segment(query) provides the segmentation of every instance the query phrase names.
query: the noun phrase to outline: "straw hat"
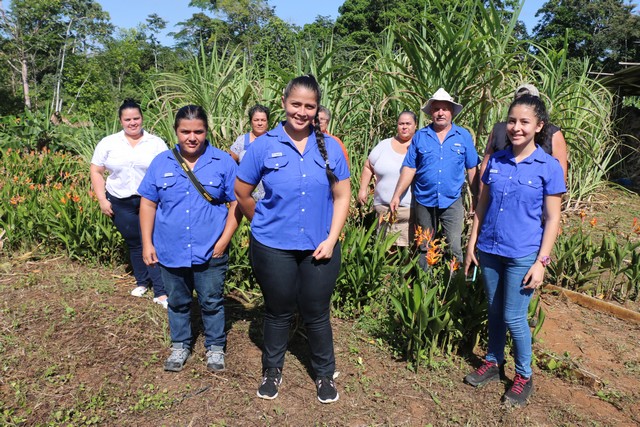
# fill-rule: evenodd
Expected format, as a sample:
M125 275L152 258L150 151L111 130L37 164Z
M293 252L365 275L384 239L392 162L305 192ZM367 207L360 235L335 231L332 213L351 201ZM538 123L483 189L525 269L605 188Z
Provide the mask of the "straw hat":
M428 101L421 110L427 114L431 114L431 106L434 101L444 101L448 102L452 104L452 116L454 117L463 110L463 105L455 102L449 93L446 92L443 88L439 88Z

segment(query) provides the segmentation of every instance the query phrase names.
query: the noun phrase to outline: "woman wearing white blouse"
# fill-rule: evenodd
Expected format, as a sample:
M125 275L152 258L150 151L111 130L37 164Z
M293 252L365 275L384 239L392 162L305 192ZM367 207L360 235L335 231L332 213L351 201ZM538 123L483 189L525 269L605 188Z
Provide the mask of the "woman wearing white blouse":
M140 106L133 100L127 98L119 108L119 119L123 130L104 138L98 143L91 161L90 174L92 185L103 213L111 218L127 244L136 285L131 294L139 297L146 293L149 285L153 285L154 301L167 309L167 296L158 268L146 266L142 259L142 246L139 222L140 195L136 192L149 165L156 155L168 149L163 140L145 131L142 127L143 118ZM109 173L105 181L105 172Z

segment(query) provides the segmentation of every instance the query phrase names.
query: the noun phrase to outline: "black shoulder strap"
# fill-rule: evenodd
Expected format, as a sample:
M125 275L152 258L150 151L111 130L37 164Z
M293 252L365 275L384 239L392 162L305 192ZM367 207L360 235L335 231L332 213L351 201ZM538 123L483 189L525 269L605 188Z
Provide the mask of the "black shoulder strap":
M183 169L189 178L192 183L205 200L214 205L214 200L212 196L208 193L197 179L193 173L180 154L175 146L172 151L176 159Z

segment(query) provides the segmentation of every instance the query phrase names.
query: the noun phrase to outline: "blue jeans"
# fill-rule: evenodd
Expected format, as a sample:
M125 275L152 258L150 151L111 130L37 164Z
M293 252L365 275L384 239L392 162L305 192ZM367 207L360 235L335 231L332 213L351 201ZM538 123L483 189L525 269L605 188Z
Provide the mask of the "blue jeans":
M340 268L341 260L340 243L336 245L331 259L318 261L312 257L313 250L280 250L263 245L252 237L250 247L250 255L253 271L264 296L265 308L263 331L263 345L262 368L282 368L287 347L289 330L297 308L305 324L311 355L311 364L316 376L326 376L332 378L335 370L335 358L330 320L330 302Z
M461 195L451 206L443 209L436 207L426 207L416 202L415 213L416 224L423 228L432 230L438 234L439 225L441 225L447 242L447 252L461 263L463 259L461 239L464 219L464 206ZM420 248L421 253L419 262L422 268L426 270L428 269L425 258L427 248L422 244Z
M228 253L225 253L221 258L211 258L208 263L179 268L172 268L161 266L161 271L168 294L168 316L172 343L180 343L192 349L193 337L191 325L191 307L193 299L193 291L196 291L201 310L205 340L204 345L208 350L212 345L214 350L223 350L226 343L224 300L223 295L224 281L228 267Z
M154 296L159 297L166 294L161 275L160 270L157 266L147 266L142 259L142 246L139 219L140 196L133 196L121 199L113 196L108 193L106 195L112 206L113 213L112 220L117 229L123 237L127 245L129 252L131 265L137 286L143 286L147 287L150 282L153 286Z
M531 364L532 352L531 333L527 318L529 303L534 291L530 289L524 289L523 279L530 268L536 261L537 252L520 258L508 258L479 251L479 261L482 268L482 275L488 302L489 341L486 360L498 363L502 363L504 359L504 349L506 342L506 331L509 330L514 344L515 371L524 377L528 378L532 375Z

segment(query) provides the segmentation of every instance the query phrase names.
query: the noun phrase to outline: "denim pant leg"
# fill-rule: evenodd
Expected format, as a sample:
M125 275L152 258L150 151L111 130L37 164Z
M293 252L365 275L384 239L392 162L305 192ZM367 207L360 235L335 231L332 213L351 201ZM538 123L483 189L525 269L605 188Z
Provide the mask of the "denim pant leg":
M195 265L192 267L194 279L194 286L197 293L198 299L201 309L204 333L204 344L207 349L211 346L215 346L214 350L223 350L226 343L225 324L224 297L224 282L228 268L228 260L229 256L226 252L221 258L211 258L209 262L202 265Z
M171 339L172 343L181 343L185 346L192 348L193 340L191 325L191 305L193 300L194 280L194 273L191 267L179 268L174 268L166 267L161 265L160 269L166 289L168 297L168 315Z
M506 330L509 329L514 345L515 364L516 372L527 378L531 376L531 333L527 319L528 309L533 290L524 289L522 281L531 266L536 261L537 252L521 258L507 258L482 252L479 252L480 261L489 307L489 344L486 359L500 363L504 360L504 348L506 341Z
M263 370L269 368L283 368L288 342L288 336L291 323L295 313L297 300L298 263L296 253L301 251L290 251L276 249L260 244L252 235L250 245L250 256L253 272L263 294L265 305L265 310L263 328L263 342L262 365Z
M313 258L311 254L305 257L300 264L299 275L298 306L306 328L311 355L311 365L317 377L325 376L332 378L335 371L335 358L332 331L330 320L330 302L340 268L341 260L340 244L338 243L334 249L331 259L318 261Z
M532 374L531 364L532 356L532 349L531 330L528 321L528 309L531 298L534 292L534 289L524 289L523 279L527 272L536 261L537 255L537 251L525 257L508 259L505 270L504 307L504 320L514 343L515 371L524 377L529 378Z
M462 197L459 197L452 205L444 209L440 209L440 219L446 239L448 244L447 251L461 263L463 262L462 246L461 241L464 218L464 206L462 201Z
M147 266L142 259L142 245L140 228L139 223L139 217L140 197L134 196L124 199L119 199L107 193L107 197L112 205L113 214L112 219L116 227L123 237L127 245L130 257L130 261L137 286L147 286L150 280L153 285L154 295L158 297L166 294L164 287L160 270L155 266Z

